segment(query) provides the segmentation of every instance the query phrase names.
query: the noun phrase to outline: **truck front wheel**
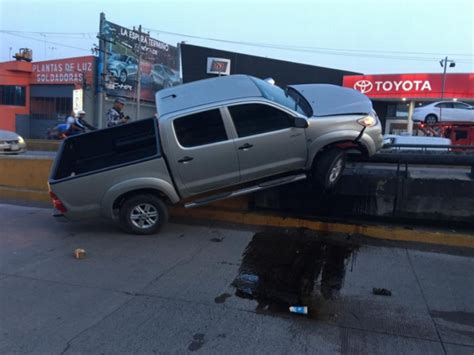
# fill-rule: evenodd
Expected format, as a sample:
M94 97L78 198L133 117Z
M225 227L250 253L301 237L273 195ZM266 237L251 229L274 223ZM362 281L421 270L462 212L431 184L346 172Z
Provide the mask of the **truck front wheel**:
M331 148L318 155L313 165L312 174L313 182L327 190L333 188L337 183L341 177L345 166L345 153L343 150L336 148Z
M121 227L127 232L135 234L155 234L168 219L168 214L167 207L161 199L151 194L144 194L131 197L124 202L119 211L119 218Z

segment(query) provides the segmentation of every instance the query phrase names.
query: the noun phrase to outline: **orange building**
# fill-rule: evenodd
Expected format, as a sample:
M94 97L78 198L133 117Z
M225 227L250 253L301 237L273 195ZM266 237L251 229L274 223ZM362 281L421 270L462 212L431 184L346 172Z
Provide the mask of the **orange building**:
M8 61L10 62L0 63L0 129L3 130L16 131L16 119L17 115L28 115L30 112L30 87L29 87L31 78L32 68L32 63L21 61Z
M73 106L73 89L83 89L83 107L89 114L89 120L94 112L95 98L94 84L96 61L96 56L84 56L38 62L14 61L0 63L0 129L4 130L15 131L28 138L44 138L47 128L63 122L66 117L71 113Z

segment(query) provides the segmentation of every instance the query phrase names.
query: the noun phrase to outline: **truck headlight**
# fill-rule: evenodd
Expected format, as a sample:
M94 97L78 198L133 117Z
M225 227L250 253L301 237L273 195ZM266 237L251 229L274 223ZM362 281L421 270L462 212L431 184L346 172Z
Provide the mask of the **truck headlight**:
M371 114L356 121L359 123L359 124L365 127L371 127L377 124L377 116L375 112L372 112Z

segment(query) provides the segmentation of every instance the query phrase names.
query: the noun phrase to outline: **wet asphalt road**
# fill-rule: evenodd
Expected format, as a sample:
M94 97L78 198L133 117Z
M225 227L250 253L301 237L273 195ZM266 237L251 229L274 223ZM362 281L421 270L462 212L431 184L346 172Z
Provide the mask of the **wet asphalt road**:
M67 223L53 220L48 209L0 204L0 353L49 353L53 354L98 353L183 353L197 351L203 353L392 353L474 354L474 257L364 244L346 236L316 235L301 230L288 233L231 229L210 225L168 224L157 238L125 235L109 222ZM288 305L308 307L309 315L290 314ZM72 255L75 248L85 248L87 256L84 260L75 260ZM391 290L392 296L373 295L373 287Z

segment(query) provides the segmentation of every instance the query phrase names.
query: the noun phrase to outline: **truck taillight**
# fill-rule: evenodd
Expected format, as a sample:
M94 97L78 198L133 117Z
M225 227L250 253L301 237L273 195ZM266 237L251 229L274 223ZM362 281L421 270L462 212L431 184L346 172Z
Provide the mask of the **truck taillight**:
M61 212L62 213L66 213L67 211L67 209L54 192L50 191L50 197L51 197L54 208Z

